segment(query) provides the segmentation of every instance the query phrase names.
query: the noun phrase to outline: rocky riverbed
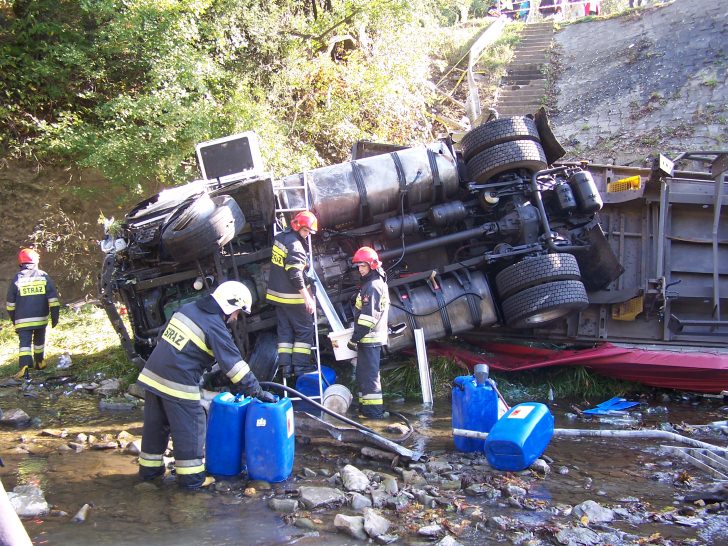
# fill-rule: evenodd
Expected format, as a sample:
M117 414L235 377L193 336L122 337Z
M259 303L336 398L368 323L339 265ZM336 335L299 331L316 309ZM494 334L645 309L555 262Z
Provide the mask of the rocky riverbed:
M407 445L424 453L420 461L406 461L394 456L382 457L360 445L343 445L331 438L297 435L294 474L285 482L274 484L241 478L219 479L205 490L191 493L177 489L172 472L158 482L140 483L135 475L142 416L139 400L102 388L113 383L77 384L70 378L51 378L43 385L10 385L0 388L0 406L3 410L0 453L6 465L0 475L35 544L351 544L367 542L407 544L653 544L725 544L728 540L728 487L663 447L660 440L590 438L553 438L543 457L522 473L494 471L481 453L457 453L452 443L449 400L437 400L434 412L414 403L394 407L408 416L415 430ZM725 427L703 426L726 418L724 400L677 393L642 399L636 410L599 419L578 415L579 407L562 400L550 405L559 428L662 429L725 447ZM383 435L398 436L400 426L377 428Z

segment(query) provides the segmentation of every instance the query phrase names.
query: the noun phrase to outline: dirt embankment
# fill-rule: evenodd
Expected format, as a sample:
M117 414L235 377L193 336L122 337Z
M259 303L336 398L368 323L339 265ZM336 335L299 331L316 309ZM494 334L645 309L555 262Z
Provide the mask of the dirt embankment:
M669 155L688 150L728 149L728 13L725 3L696 0L678 0L672 3L658 4L617 18L569 25L556 34L556 61L552 65L556 94L550 103L558 110L551 118L555 132L573 159L588 159L595 162L643 166L646 156L659 152Z

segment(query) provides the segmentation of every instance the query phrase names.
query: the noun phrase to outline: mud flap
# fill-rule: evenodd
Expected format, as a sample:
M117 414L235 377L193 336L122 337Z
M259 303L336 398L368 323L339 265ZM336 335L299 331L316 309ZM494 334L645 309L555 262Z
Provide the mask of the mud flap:
M542 147L549 165L553 164L557 160L565 155L566 151L560 144L551 130L545 109L542 107L535 113L535 120Z
M588 249L583 252L575 253L582 277L582 281L589 292L599 290L618 278L625 270L619 261L606 238L599 223L595 221L584 229L582 238L588 245Z

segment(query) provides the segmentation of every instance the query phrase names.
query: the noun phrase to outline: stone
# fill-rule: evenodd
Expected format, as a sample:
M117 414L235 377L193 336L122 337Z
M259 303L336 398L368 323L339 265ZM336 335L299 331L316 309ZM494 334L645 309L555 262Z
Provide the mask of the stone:
M317 475L316 471L313 470L307 467L304 467L301 473L303 477L308 478L316 477Z
M512 484L506 484L502 489L504 496L508 497L517 498L525 496L527 493L526 489Z
M339 506L345 503L346 498L343 492L334 488L324 487L304 486L299 488L300 500L307 509L314 509L320 507L328 507Z
M125 450L125 452L134 455L139 455L141 452L141 440L134 440L126 445Z
M417 532L419 535L429 537L436 537L440 535L443 531L442 527L436 524L434 525L430 525L419 528Z
M369 486L369 480L365 474L360 470L352 465L346 465L341 471L341 477L344 487L348 491L354 491L361 492L366 490Z
M101 381L100 385L95 389L95 393L99 394L103 396L108 396L117 393L121 387L121 382L117 379L106 379Z
M370 508L366 508L363 510L364 524L364 530L370 537L375 538L381 535L386 534L391 524L388 520L379 514L375 509Z
M298 501L295 499L279 499L273 498L268 501L268 505L273 511L281 513L295 513L298 509Z
M398 484L396 478L389 476L382 481L382 487L385 492L390 495L397 495L399 491Z
M6 494L16 513L21 517L33 517L45 515L49 513L49 506L44 497L43 492L39 487L28 485L20 485L15 487L13 491Z
M365 508L369 508L373 506L372 500L368 497L356 492L352 492L350 500L350 505L353 510L360 511Z
M587 500L574 507L572 513L578 518L586 517L590 523L604 523L611 522L614 518L614 511L604 507L592 500Z
M344 514L337 514L334 519L334 525L338 531L342 531L356 539L361 540L365 540L368 538L364 528L364 517L360 516L348 516Z
M136 403L133 401L121 399L113 398L106 398L99 401L99 409L103 410L114 411L130 411L136 408Z
M385 490L379 489L375 489L371 491L372 506L376 508L380 508L385 507L387 503L390 496Z
M16 408L5 411L0 419L0 424L8 425L16 427L20 427L30 424L31 419L27 413L21 409Z
M426 466L428 472L435 473L437 474L452 471L452 466L446 461L441 461L435 460L427 463Z
M551 470L548 464L542 459L537 459L531 464L529 468L533 470L542 475L548 474Z
M307 530L316 531L318 530L318 525L310 519L306 518L297 518L294 523L294 526L298 528Z
M571 546L589 546L601 544L600 535L594 531L586 527L578 527L576 528L568 528L560 530L555 536L559 543Z

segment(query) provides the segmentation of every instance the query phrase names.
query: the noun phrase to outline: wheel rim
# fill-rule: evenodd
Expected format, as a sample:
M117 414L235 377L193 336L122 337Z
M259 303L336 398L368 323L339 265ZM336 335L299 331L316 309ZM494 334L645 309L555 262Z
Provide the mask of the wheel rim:
M535 325L556 320L570 313L570 309L559 308L555 309L547 310L541 312L524 318L524 323L528 325Z

